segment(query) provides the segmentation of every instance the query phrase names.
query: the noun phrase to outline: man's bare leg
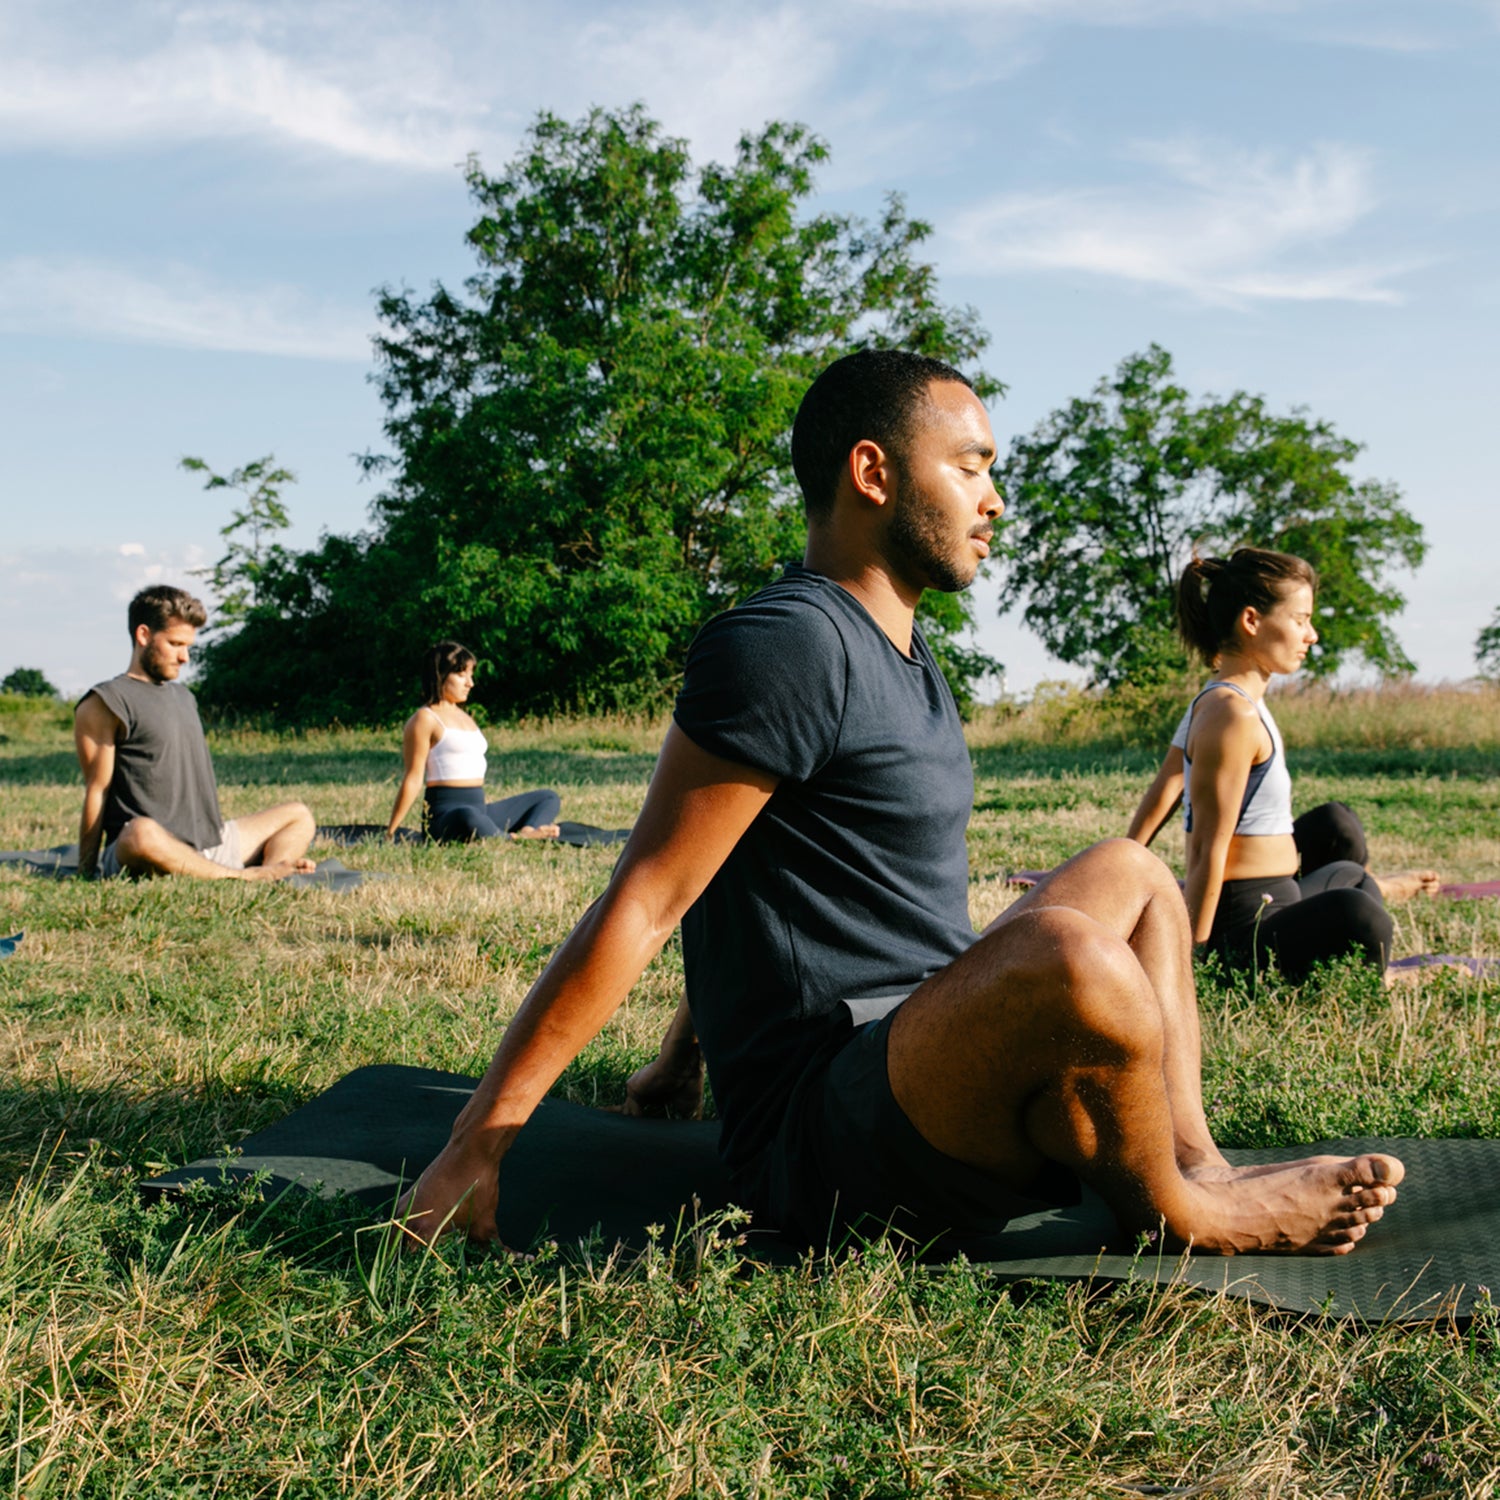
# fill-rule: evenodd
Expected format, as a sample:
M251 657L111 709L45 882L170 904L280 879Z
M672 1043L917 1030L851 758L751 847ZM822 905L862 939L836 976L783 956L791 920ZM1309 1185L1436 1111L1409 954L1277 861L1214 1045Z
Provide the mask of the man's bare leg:
M141 875L177 875L206 880L237 879L257 881L282 879L302 868L311 868L308 862L284 861L272 864L262 864L238 870L216 863L171 834L153 819L139 817L126 824L115 843L116 853L121 867Z
M302 802L287 802L263 811L238 818L243 856L246 866L278 871L277 879L285 874L311 871L316 866L304 856L316 832L315 818Z
M1183 1136L1167 1080L1185 1071L1185 1057L1168 1069L1166 1054L1174 1024L1129 942L1090 914L1064 906L1029 903L995 926L949 968L922 986L898 1011L890 1033L889 1074L896 1100L929 1143L1023 1193L1049 1159L1067 1165L1104 1197L1127 1233L1165 1227L1172 1242L1224 1253L1261 1249L1346 1254L1392 1201L1404 1167L1391 1157L1315 1158L1241 1176L1186 1170L1180 1160Z
M1050 872L985 930L987 935L1030 911L1046 906L1064 906L1086 913L1127 943L1143 970L1161 1008L1163 1029L1163 1070L1177 1143L1178 1163L1185 1170L1233 1171L1212 1139L1202 1100L1200 1023L1192 967L1191 929L1180 889L1167 867L1132 839L1117 839L1094 845Z

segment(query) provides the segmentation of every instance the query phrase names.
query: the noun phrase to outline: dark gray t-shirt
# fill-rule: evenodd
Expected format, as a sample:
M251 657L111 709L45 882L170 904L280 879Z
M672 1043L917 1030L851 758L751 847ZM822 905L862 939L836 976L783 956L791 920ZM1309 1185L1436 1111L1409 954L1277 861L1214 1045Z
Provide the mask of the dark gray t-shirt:
M153 683L122 674L90 688L122 723L123 731L116 743L114 772L105 802L104 829L106 840L113 841L127 822L138 816L150 817L175 837L201 851L219 844L223 825L212 764L193 693L177 682Z
M732 1172L749 1167L775 1134L792 1084L832 1034L831 1016L844 998L906 992L952 961L975 940L967 904L968 872L965 832L973 801L972 766L951 694L921 635L914 635L911 658L902 654L852 595L826 578L793 565L781 580L704 626L692 647L674 717L681 730L701 749L781 778L776 792L682 922L687 991L722 1119L721 1152Z

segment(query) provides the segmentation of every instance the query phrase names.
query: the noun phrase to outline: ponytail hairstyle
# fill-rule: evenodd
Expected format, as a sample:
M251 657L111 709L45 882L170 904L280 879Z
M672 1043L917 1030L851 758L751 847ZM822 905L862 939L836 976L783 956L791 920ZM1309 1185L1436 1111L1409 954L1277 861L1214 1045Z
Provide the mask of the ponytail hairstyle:
M1235 624L1247 606L1265 614L1277 605L1292 587L1302 583L1317 591L1317 573L1307 561L1293 555L1251 547L1238 548L1228 559L1194 556L1182 574L1177 591L1177 621L1179 633L1188 650L1212 667L1219 654L1234 643Z
M461 671L477 661L474 653L460 643L451 640L440 642L430 647L424 654L421 665L422 699L424 705L431 707L441 701L441 687L447 676Z

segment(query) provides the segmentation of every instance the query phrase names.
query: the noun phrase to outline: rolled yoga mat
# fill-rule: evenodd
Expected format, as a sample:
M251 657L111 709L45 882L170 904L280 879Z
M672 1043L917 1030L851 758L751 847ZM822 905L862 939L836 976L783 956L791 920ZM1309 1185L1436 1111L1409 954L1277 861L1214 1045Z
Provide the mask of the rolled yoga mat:
M1463 1320L1500 1280L1500 1140L1382 1140L1362 1138L1320 1142L1314 1146L1226 1152L1235 1163L1266 1162L1315 1153L1350 1155L1377 1149L1396 1153L1408 1167L1398 1203L1351 1254L1339 1257L1163 1256L1127 1253L1102 1202L1090 1193L1070 1209L1046 1209L1012 1222L1000 1236L953 1245L1002 1280L1181 1281L1285 1310L1377 1321L1423 1321L1450 1316ZM502 1165L499 1226L506 1243L521 1249L547 1238L566 1243L598 1231L607 1244L644 1245L649 1225L661 1225L669 1238L677 1227L726 1204L727 1185L715 1151L717 1125L635 1119L548 1099L522 1131ZM292 1184L328 1194L342 1191L380 1213L390 1210L401 1183L409 1183L445 1143L452 1120L475 1084L467 1077L402 1065L359 1068L283 1120L243 1141L240 1157L205 1159L142 1183L142 1193L155 1198L193 1180L242 1180L265 1172L270 1193ZM784 1262L796 1256L787 1246L757 1235L748 1242L752 1258Z

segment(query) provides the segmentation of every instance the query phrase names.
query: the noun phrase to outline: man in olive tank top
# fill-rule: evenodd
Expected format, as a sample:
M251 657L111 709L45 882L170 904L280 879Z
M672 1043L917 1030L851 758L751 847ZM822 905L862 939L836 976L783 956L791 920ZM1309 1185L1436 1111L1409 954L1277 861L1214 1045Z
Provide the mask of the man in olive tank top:
M199 878L273 880L314 867L304 856L314 834L314 818L303 803L291 802L231 820L222 818L211 759L193 694L176 680L207 617L203 603L184 590L154 584L140 591L129 604L132 657L127 671L93 687L79 703L75 717L75 743L86 786L79 835L79 873L86 876L181 874Z

